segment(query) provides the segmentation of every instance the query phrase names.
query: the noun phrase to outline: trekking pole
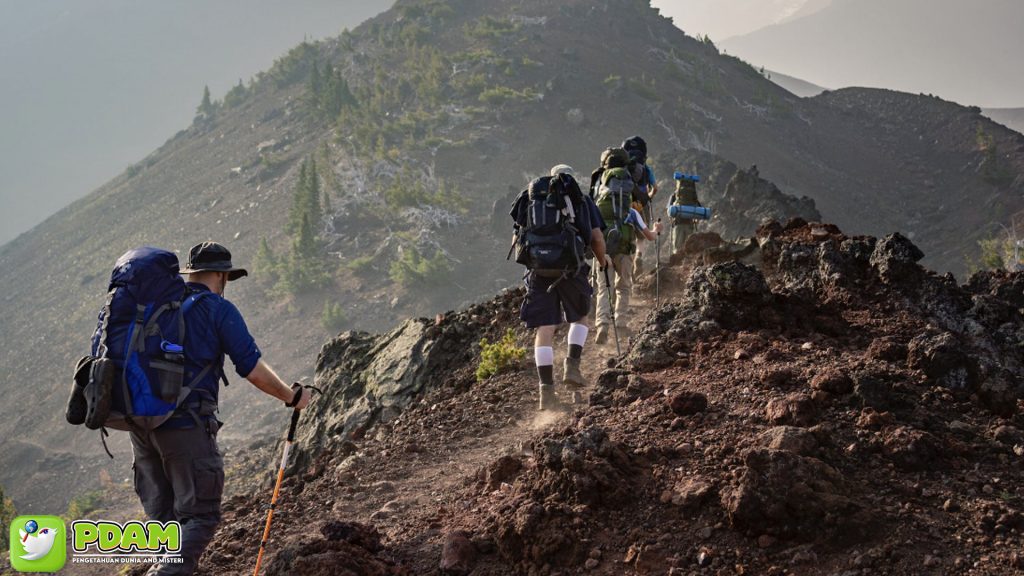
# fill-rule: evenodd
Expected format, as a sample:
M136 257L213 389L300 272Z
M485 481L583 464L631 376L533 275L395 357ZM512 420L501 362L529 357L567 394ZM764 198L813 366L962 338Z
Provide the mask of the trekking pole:
M656 238L656 308L660 308L660 238L661 232L659 228ZM661 224L661 218L658 218L657 223Z
M291 447L294 442L297 425L301 411L296 408L292 414L275 485L259 550L253 575L258 576L269 536L273 515L278 498L288 460ZM300 396L304 389L308 388L321 394L320 390L311 386L303 386L298 388ZM298 401L298 397L292 401Z
M614 303L612 299L612 290L607 265L603 269L605 279L606 289L608 293L608 299L610 316L613 326L613 331L616 347L616 356L620 356L621 354L619 338L615 316L614 307Z

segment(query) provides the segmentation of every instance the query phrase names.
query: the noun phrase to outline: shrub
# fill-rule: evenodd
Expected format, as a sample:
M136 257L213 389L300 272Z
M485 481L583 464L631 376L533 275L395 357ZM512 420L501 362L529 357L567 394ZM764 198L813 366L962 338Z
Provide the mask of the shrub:
M66 515L69 520L75 520L85 518L91 513L101 508L103 501L103 492L99 490L93 490L78 495L73 498L69 504Z
M518 24L506 19L500 19L489 15L482 18L473 24L466 26L466 32L468 36L480 39L497 39L516 32L519 28Z
M342 330L347 320L342 307L340 303L325 302L325 304L321 319L322 326L329 332L337 333Z
M343 268L357 274L363 274L369 272L372 268L375 261L374 257L371 255L366 255L357 258L353 258L343 265Z
M446 283L453 268L446 255L438 250L431 258L424 257L416 248L407 248L401 251L401 256L390 264L389 275L390 279L404 288L439 286Z
M529 90L518 91L506 86L496 86L483 90L478 98L480 102L491 105L500 105L509 102L525 101L530 100L533 96Z
M240 78L238 84L236 85L228 91L224 98L224 105L228 108L233 108L243 103L247 95L247 89Z
M502 339L492 344L485 337L478 343L481 349L480 362L475 373L478 381L484 380L501 373L510 371L516 368L518 363L525 355L526 349L516 345L513 331L508 329Z

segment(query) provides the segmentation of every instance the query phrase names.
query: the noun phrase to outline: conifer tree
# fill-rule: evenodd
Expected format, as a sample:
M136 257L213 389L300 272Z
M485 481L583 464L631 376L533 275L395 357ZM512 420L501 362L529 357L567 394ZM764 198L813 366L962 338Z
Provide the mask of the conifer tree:
M253 262L253 272L258 282L265 284L273 285L277 281L278 275L278 264L277 257L269 246L265 237L262 238Z
M317 63L314 59L312 66L309 81L308 81L306 94L307 102L311 109L319 112L322 108L323 80Z
M297 185L293 193L293 199L289 214L288 224L286 230L291 236L298 232L301 226L303 216L306 212L308 207L307 194L307 186L309 167L308 158L305 159L300 167L300 172Z
M212 117L214 109L212 102L208 86L207 84L204 88L202 99L197 111L197 115L200 115L208 117Z
M320 181L315 158L311 156L307 160L308 164L306 172L305 195L305 210L309 217L310 223L314 231L319 230L323 216L323 211L321 203L321 190Z
M293 252L296 257L303 260L307 259L312 260L318 256L318 245L314 231L308 214L303 214L299 230L293 241Z

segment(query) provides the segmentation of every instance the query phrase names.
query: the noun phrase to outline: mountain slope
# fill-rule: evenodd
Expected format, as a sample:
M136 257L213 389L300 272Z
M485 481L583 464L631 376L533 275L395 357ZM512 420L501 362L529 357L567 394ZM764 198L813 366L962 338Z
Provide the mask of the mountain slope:
M0 136L0 203L6 208L0 216L0 245L9 241L75 199L80 198L147 153L190 119L206 83L215 95L222 95L242 79L247 81L282 52L307 36L317 38L334 35L391 6L389 0L306 0L300 5L283 0L227 0L174 4L105 0L84 3L73 0L56 0L45 2L0 2L0 83L10 88L0 92L4 129Z
M723 48L760 66L778 70L828 86L870 86L933 94L967 104L995 107L1017 105L1024 86L1024 78L1018 73L1020 55L1024 53L1024 41L1018 31L1024 26L1024 6L1013 0L988 0L980 3L957 0L837 0L827 7L811 15L723 41Z
M768 71L769 78L775 83L784 88L793 94L804 98L816 96L827 90L827 89L817 85L798 78L773 71Z
M672 169L731 162L778 184L782 192L811 198L822 216L860 233L905 229L926 250L926 261L943 269L962 269L964 256L1008 214L1023 208L1024 142L1020 136L982 117L977 111L934 99L876 90L843 90L804 100L794 98L741 61L685 35L641 2L615 0L599 7L586 2L429 0L404 3L333 40L296 47L236 98L220 104L118 178L0 249L0 315L5 319L0 364L5 399L22 410L19 417L0 421L0 434L15 439L30 421L39 446L64 448L58 456L20 442L0 446L0 480L21 502L32 496L31 483L55 477L54 460L89 477L100 467L98 438L63 425L60 416L73 361L85 351L113 260L128 248L147 242L183 251L196 242L212 238L229 244L238 262L252 264L262 238L278 256L293 262L295 240L286 230L303 159L316 157L332 205L317 227L323 249L313 263L329 277L326 285L284 296L265 270L229 287L267 357L289 380L312 375L315 351L332 332L317 322L326 305L340 304L348 327L382 330L406 318L455 307L518 282L522 270L502 260L509 240L508 201L533 177L562 161L588 171L604 147L637 132L647 137L666 191ZM273 422L269 403L243 382L224 393L225 444L244 446ZM313 97L313 71L331 67L346 81L351 96L335 110ZM743 218L807 214L808 203L779 201L770 214L754 210ZM610 25L623 13L635 18L644 34ZM710 226L728 234L750 235L723 220ZM124 477L124 457L113 477ZM113 448L124 454L123 436Z

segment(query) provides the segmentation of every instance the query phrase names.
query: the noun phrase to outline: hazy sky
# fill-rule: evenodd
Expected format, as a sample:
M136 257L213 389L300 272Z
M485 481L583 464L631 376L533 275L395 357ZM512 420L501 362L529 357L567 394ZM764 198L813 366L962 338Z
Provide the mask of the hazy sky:
M1024 55L1024 0L653 0L653 4L690 35L708 34L720 48L751 63L832 89L850 86L867 86L936 95L962 104L986 107L1024 107L1024 75L1021 60Z
M659 8L662 14L673 18L674 24L692 36L707 34L717 43L730 37L745 34L766 26L782 22L790 18L814 11L830 3L831 0L652 0L652 6Z
M275 58L307 37L318 38L334 35L389 7L391 0L0 0L0 207L0 245L7 242L77 198L83 196L144 157L191 122L205 84L220 98L231 85L269 67Z
M335 35L388 8L393 0L0 0L0 245L7 242L137 162L191 122L205 83L218 99L241 78L246 80L307 36L317 38ZM1024 74L1020 73L1024 19L1019 18L1024 0L652 0L652 4L690 35L706 34L747 61L832 88L854 85L869 85L935 94L967 104L1024 107ZM742 36L756 30L761 43L745 51ZM763 43L775 33L780 39Z

